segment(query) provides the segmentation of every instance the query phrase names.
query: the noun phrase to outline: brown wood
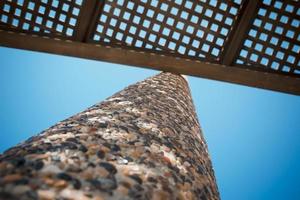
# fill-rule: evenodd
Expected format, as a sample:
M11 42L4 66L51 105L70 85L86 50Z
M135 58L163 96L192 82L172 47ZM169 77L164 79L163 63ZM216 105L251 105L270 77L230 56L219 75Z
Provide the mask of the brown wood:
M85 40L87 37L87 31L91 21L95 14L95 12L97 8L98 0L91 0L87 1L84 1L83 5L82 6L81 11L78 22L79 21L77 29L75 33L75 40L80 41L85 41Z
M21 1L1 0L0 5L0 29L5 37L0 39L2 45L7 46L81 57L157 69L166 71L170 70L203 77L292 93L299 90L296 78L300 78L300 26L299 1L274 1L244 0L212 1L193 1L189 0L175 1L137 1L125 0L121 1L113 0L107 1L87 0L33 1L27 0ZM48 40L39 40L35 37L45 37L54 39L55 43L50 45ZM272 87L270 77L279 77ZM9 31L23 34L21 41L19 34L7 34ZM69 49L75 46L85 52L73 52L78 49ZM112 55L108 54L112 48ZM156 58L151 62L149 58ZM37 44L38 40L44 43ZM118 54L121 48L123 53ZM70 44L71 41L79 42ZM131 55L127 60L127 54ZM12 36L16 37L14 42ZM134 57L133 52L137 53Z
M259 3L259 0L248 0L244 3L244 7L241 11L240 15L240 19L238 23L234 28L234 34L230 37L230 41L226 44L228 44L224 49L222 60L223 59L222 63L225 65L233 65L235 61L236 55L239 54L240 48L246 36L247 35L252 22L257 12Z
M233 25L226 23L231 20L233 24L237 19L237 14L229 11L233 9L238 11L241 6L233 1L223 2L218 2L214 5L198 1L190 1L184 0L180 3L173 1L157 1L157 5L151 1L146 2L140 1L133 2L126 0L121 3L117 1L106 1L102 10L96 20L96 25L91 33L89 42L98 43L108 43L111 45L142 49L145 51L149 50L154 51L160 51L164 53L173 54L177 56L219 63L222 46L219 41L226 42L226 36L230 34ZM100 31L97 27L101 27ZM212 52L220 52L215 54ZM189 3L190 6L185 6ZM222 33L227 31L229 33Z
M9 29L18 32L37 33L49 36L50 37L62 37L70 39L74 39L74 35L78 27L79 16L84 12L85 5L88 5L95 0L89 0L88 3L80 4L79 1L68 1L64 0L58 1L32 1L28 0L20 1L11 1L5 0L0 2L0 21L7 26L5 29ZM3 20L7 18L7 21Z
M283 92L293 94L300 95L300 77L291 77L278 74L263 72L240 68L226 66L218 64L214 64L161 54L149 53L148 52L125 49L117 47L106 46L69 41L65 41L60 39L54 39L10 32L4 31L0 31L0 45L8 47L44 52L90 59L117 63L164 71L168 71L178 73L205 78L229 82L254 87Z
M273 3L269 5L263 1L259 1L259 7L255 15L254 21L248 29L248 33L243 40L245 42L241 44L238 52L235 57L234 64L241 67L246 64L246 65L262 69L270 69L288 75L300 75L300 39L299 34L300 28L299 24L300 16L299 10L300 2L292 1L273 2ZM244 43L248 43L248 46Z

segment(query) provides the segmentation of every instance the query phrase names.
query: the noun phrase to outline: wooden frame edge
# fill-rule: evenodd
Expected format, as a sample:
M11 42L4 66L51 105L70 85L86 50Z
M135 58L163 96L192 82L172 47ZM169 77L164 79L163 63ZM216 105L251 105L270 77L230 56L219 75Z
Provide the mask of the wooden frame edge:
M28 50L43 52L76 57L109 62L122 64L152 69L177 73L199 77L249 86L282 92L296 95L300 95L300 78L296 77L291 77L283 75L240 68L211 63L164 55L163 54L151 53L141 51L125 49L118 47L105 46L66 40L49 38L39 36L0 30L0 45L2 46Z

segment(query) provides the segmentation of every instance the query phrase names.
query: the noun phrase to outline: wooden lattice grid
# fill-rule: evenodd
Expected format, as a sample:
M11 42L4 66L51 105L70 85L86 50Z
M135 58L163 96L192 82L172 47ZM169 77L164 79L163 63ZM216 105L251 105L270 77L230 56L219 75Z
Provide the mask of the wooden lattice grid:
M188 74L252 86L290 92L300 94L300 87L298 83L300 79L300 38L299 34L300 14L300 0L286 1L280 0L160 0L36 0L0 0L0 44L4 46L33 50L107 61L156 69ZM45 39L55 39L51 41ZM72 47L76 47L76 52Z
M150 50L179 54L184 56L210 60L218 63L226 41L235 23L242 4L242 0L220 1L211 1L207 2L186 0L162 1L154 0L142 0L138 1L128 0L106 0L100 15L92 37L92 42L105 42L111 44Z
M82 0L39 0L35 1L29 0L0 0L0 21L2 25L5 24L6 28L19 31L44 34L52 36L71 37L74 35L75 30L78 19L80 12L81 6L83 2Z
M291 1L265 0L260 2L260 5L256 17L253 21L252 25L248 31L248 35L244 42L240 52L236 60L236 64L240 66L250 66L284 72L294 74L300 74L300 35L299 31L300 27L300 6L299 1Z

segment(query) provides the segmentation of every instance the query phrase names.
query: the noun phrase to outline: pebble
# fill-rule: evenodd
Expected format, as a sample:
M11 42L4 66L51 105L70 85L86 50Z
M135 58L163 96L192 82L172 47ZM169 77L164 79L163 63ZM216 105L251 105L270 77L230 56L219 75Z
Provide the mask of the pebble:
M38 190L37 193L38 195L41 200L51 200L55 199L56 193L52 190Z
M84 137L89 135L87 134L85 134L89 132L90 128L91 127L85 126L81 126L80 130L79 131L84 134L77 134L77 136L79 136Z
M140 177L139 175L135 174L131 175L129 175L130 178L134 180L140 184L144 183L143 182L143 181Z
M99 175L101 177L106 177L111 173L103 167L97 167L95 170L98 176Z
M144 153L145 149L144 147L136 147L134 151L132 152L131 152L130 156L133 158L138 159L136 158L140 158L140 156Z
M159 190L157 190L153 192L152 200L163 200L170 199L170 195L166 192Z
M35 160L42 159L46 159L50 156L47 154L28 154L30 155L26 155L25 158L29 160Z
M99 127L102 128L107 128L108 124L109 123L104 122L100 121L102 122L99 122Z
M80 180L79 180L75 178L73 178L71 182L72 182L74 189L79 190L80 189L82 184L81 184Z
M165 146L162 147L163 151L168 152L172 151L171 150L169 147Z
M103 159L105 156L105 152L103 150L99 150L97 153L98 158Z
M8 167L8 163L4 162L0 162L0 172L1 172L7 169Z
M133 133L131 133L127 135L126 139L129 141L134 141L138 139L138 137Z
M85 153L86 152L89 150L83 145L80 145L78 149L79 150Z
M110 148L105 146L102 146L101 149L103 151L106 153L110 152Z
M106 159L108 161L115 161L117 158L115 155L111 154L107 154Z
M47 135L47 139L54 140L67 138L75 136L72 134L74 133L68 132L64 134L55 134L48 136Z
M36 170L41 170L44 166L44 162L40 160L36 161L33 163L33 168Z
M2 180L5 184L8 183L14 182L23 178L22 177L20 174L11 174L9 175L4 176Z
M117 187L117 192L121 194L123 196L120 196L124 198L124 196L128 195L129 190L128 187L122 186L124 185L119 184L118 189Z
M152 151L153 153L154 151L154 153L159 151L160 149L159 145L153 144L152 143L150 147Z
M16 157L18 158L14 158L11 162L14 166L18 168L23 166L25 164L26 160L22 157Z
M100 162L99 165L100 166L104 168L109 172L113 174L116 174L117 172L117 170L115 166L109 163L105 162Z
M95 175L94 170L90 168L87 168L87 169L80 173L80 177L82 177L82 179L87 180L93 179Z
M91 133L93 133L97 131L98 129L94 127L91 127L88 132Z
M72 179L72 178L69 174L65 173L58 173L56 177L59 179L61 179L67 181L71 181Z
M90 181L92 185L98 189L105 191L108 191L113 190L117 188L117 184L115 179L105 178L98 178L100 179L95 179Z
M27 192L31 190L31 188L29 186L25 185L17 185L17 186L13 188L13 191L15 195L22 195Z
M133 162L134 161L131 157L127 156L125 156L124 159L125 159L129 162Z
M46 165L42 170L43 173L48 173L53 174L60 173L62 171L58 166L54 165Z
M72 137L68 138L65 140L67 142L78 143L78 140L76 138Z
M136 147L143 146L144 146L144 143L140 141L139 142L135 142L134 144Z
M115 144L113 144L113 146L112 144L110 148L112 152L117 152L121 150L119 146Z
M167 165L172 164L172 163L169 157L163 156L162 158L163 162L167 164Z
M85 194L81 191L79 191L66 188L67 189L63 189L60 193L60 195L63 199L74 200L72 199L81 200L89 200L91 199L84 195Z
M63 180L57 180L59 181L55 181L53 185L54 187L59 188L64 188L68 186L68 185L67 181Z
M192 165L188 162L186 161L182 164L186 167L190 167Z
M127 159L119 158L117 159L117 163L121 165L125 165L128 164L128 160Z
M63 149L67 149L76 150L78 148L76 144L72 142L64 142L62 143L61 144L61 145Z
M50 186L54 185L55 182L54 179L48 178L44 178L43 181L44 183Z

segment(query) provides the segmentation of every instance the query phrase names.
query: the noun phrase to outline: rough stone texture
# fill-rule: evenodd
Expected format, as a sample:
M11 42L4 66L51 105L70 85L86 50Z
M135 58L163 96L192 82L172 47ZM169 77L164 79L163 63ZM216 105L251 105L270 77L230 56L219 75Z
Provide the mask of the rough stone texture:
M59 123L38 135L15 147L10 149L0 156L0 199L78 199L82 200L89 199L99 200L108 199L220 199L211 163L207 149L195 112L187 82L182 76L169 73L162 73L158 75L136 84L130 86L99 104L93 106L85 111Z

